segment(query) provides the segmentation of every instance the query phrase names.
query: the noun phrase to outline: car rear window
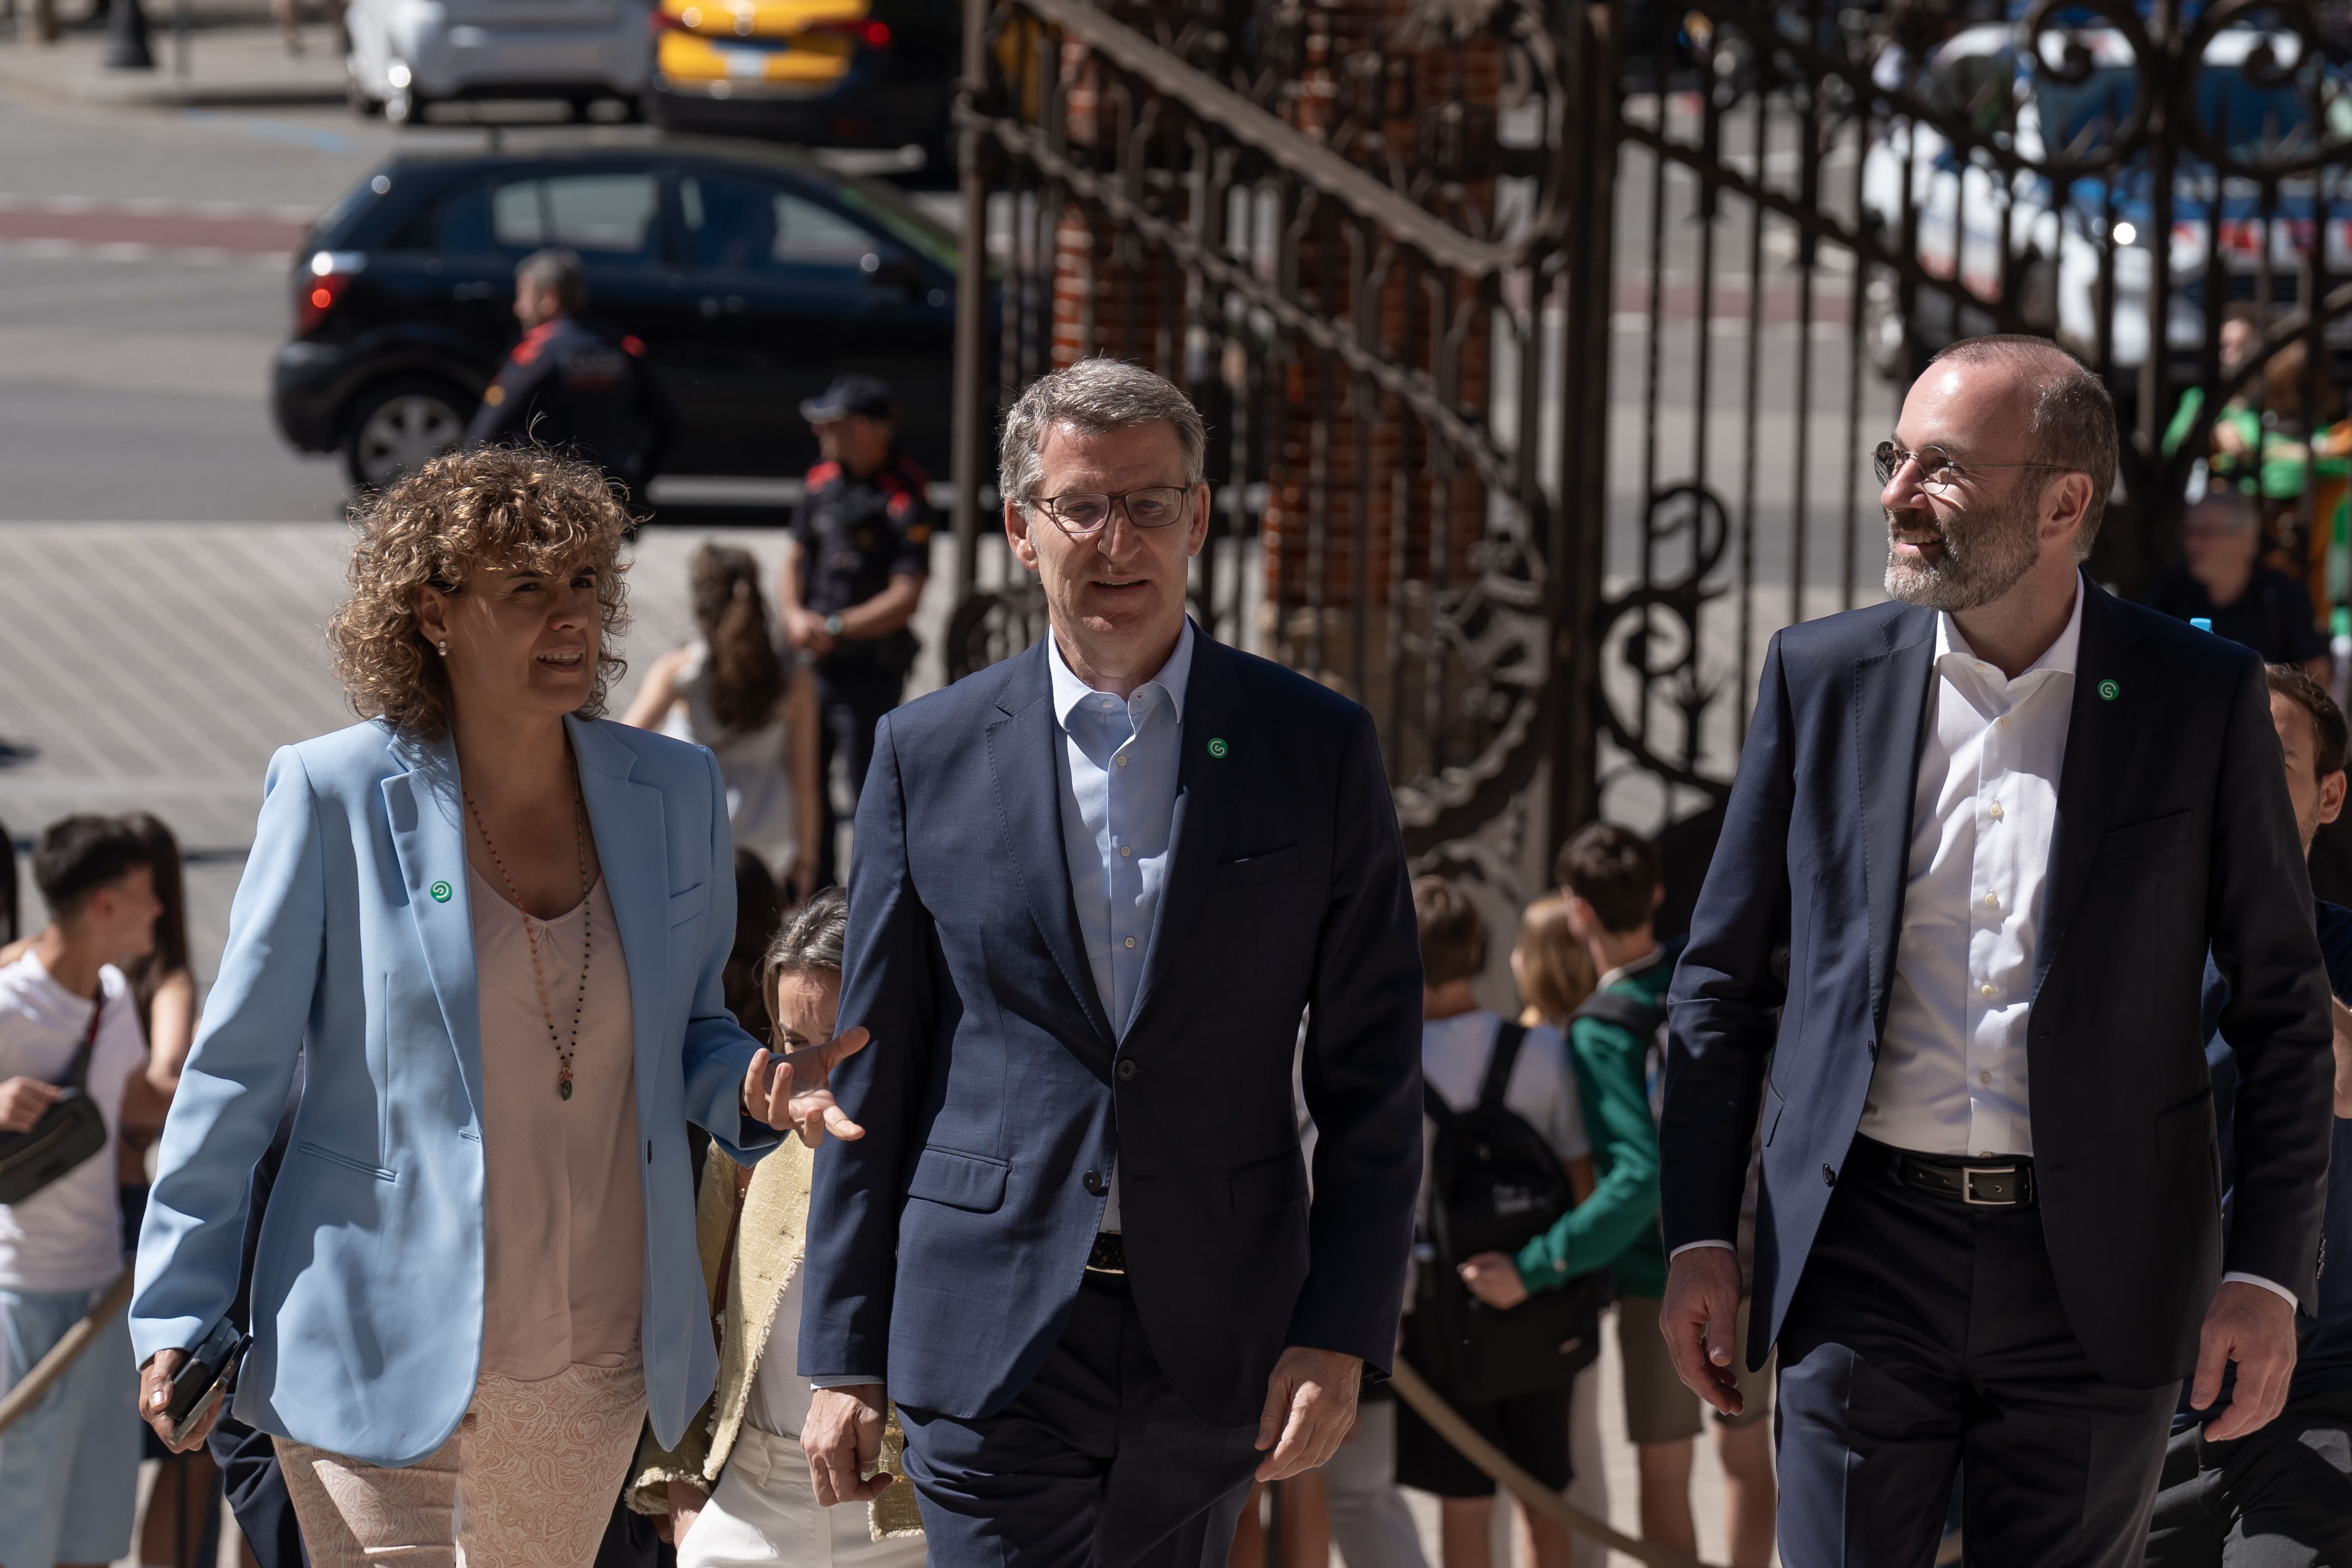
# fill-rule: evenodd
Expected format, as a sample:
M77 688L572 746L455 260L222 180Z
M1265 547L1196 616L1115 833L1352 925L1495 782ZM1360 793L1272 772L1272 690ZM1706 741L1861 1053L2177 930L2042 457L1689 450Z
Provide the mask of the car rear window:
M404 237L406 247L456 255L519 255L548 246L566 247L589 257L608 259L652 258L658 231L659 195L656 177L649 172L600 172L576 174L495 176L463 185L445 197Z
M832 208L765 182L721 175L690 174L680 181L679 195L688 266L730 269L766 270L799 267L858 269L868 254L887 253L890 248L875 233Z

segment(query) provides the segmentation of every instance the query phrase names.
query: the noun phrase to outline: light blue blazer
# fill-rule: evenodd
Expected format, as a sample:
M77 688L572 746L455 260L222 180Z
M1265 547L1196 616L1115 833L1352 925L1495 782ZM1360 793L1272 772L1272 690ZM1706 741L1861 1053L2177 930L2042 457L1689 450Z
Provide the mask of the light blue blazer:
M138 1358L194 1344L230 1309L238 1283L251 1173L278 1125L299 1055L305 1074L286 1161L268 1203L254 1265L252 1334L234 1410L255 1427L378 1465L403 1466L432 1453L457 1428L479 1374L484 1300L484 1163L478 991L456 754L449 742L420 747L373 721L280 750L273 759L218 977L160 1143L158 1173L140 1240L131 1324ZM723 1005L721 978L736 921L731 844L719 772L708 751L611 721L567 720L630 983L646 1221L641 1257L613 1256L613 1268L643 1269L642 1346L650 1418L661 1443L674 1446L714 1384L716 1358L696 1243L687 1122L698 1122L739 1162L775 1145L775 1131L739 1116L740 1086L756 1045Z

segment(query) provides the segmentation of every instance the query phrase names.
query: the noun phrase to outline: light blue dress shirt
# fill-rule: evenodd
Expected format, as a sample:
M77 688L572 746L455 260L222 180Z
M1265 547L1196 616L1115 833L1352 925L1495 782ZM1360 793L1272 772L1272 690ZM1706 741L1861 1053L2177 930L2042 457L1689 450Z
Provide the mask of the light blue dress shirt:
M1047 638L1054 708L1064 740L1059 765L1060 815L1077 924L1101 1001L1114 1031L1124 1036L1141 984L1156 912L1170 865L1181 746L1181 709L1193 650L1193 628L1188 616L1173 653L1159 673L1127 699L1089 688L1067 667L1054 638ZM1115 1163L1102 1225L1108 1232L1119 1230L1119 1188Z

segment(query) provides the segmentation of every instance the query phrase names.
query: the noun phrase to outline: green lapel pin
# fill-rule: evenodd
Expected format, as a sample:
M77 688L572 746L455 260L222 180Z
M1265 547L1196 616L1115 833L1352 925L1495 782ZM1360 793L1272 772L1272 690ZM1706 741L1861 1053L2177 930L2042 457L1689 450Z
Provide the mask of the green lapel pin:
M429 895L436 903L447 903L453 896L454 889L451 884L445 880L436 880L428 889Z
M1228 755L1230 748L1227 742L1221 737L1210 739L1207 744L1207 750L1210 755L1222 760Z
M2100 697L2104 700L2111 701L2115 700L2120 696L2120 684L2111 678L2100 681L2096 689Z

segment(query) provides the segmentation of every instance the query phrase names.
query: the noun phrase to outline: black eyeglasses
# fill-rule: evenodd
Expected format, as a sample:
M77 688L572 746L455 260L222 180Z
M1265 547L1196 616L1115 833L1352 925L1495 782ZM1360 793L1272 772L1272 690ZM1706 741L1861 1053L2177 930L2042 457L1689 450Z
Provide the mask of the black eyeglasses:
M1116 495L1071 493L1051 498L1038 498L1033 503L1044 511L1067 534L1079 538L1097 532L1108 522L1115 507L1123 505L1131 526L1142 529L1159 529L1176 523L1184 514L1190 491L1185 486L1154 486Z
M1921 489L1932 494L1943 495L1965 482L1970 474L1979 470L2014 468L2043 468L2072 472L2070 466L2040 462L1995 464L1959 460L1934 447L1917 452L1910 451L1890 440L1879 442L1873 453L1874 473L1884 487L1907 464L1917 464Z

